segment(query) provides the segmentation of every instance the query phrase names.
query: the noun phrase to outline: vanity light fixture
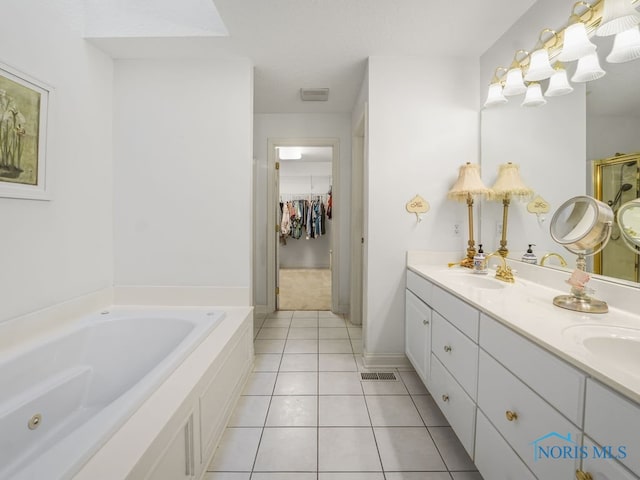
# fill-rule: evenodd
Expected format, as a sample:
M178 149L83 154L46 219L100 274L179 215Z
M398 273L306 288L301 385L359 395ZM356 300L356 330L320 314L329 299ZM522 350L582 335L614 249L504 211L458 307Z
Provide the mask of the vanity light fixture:
M537 82L531 82L528 86L524 100L520 106L533 107L543 105L547 103L547 102L542 93L540 84Z
M511 65L507 73L505 84L503 90L503 94L506 96L510 96L522 94L526 92L527 88L524 83L522 71L521 62L517 57L521 56L525 59L529 54L523 50L518 50L515 54Z
M542 46L531 53L529 67L527 72L523 78L527 81L538 81L546 79L552 76L555 72L554 68L551 66L549 58L549 52L545 45L546 43L543 39L544 35L552 32L554 41L550 46L550 48L556 45L558 41L558 37L556 32L550 29L544 29L539 36L539 41L537 46Z
M484 107L489 107L495 105L506 103L508 101L503 93L503 86L502 82L498 79L498 72L501 70L508 71L503 67L498 67L495 72L491 83L489 87L487 98L484 104Z
M524 182L521 178L518 165L510 162L500 165L497 179L491 189L490 199L495 200L502 200L503 208L502 237L500 243L499 254L503 257L508 256L507 240L508 210L512 196L522 199L530 198L534 192Z
M599 61L598 56L595 52L582 57L578 62L577 67L575 72L571 79L574 82L582 83L592 81L603 77L606 73L601 67Z
M623 63L640 58L640 29L636 26L615 35L614 42L611 52L606 58L607 62L612 63Z
M596 35L601 36L608 36L618 34L636 26L640 23L640 15L633 6L630 0L603 0L604 4L602 18L599 26L596 31Z
M448 198L458 201L466 201L468 207L469 235L467 255L460 263L462 267L473 268L473 260L476 253L473 229L473 205L475 196L485 196L490 194L491 190L485 186L480 177L480 165L468 162L459 168L458 178L448 193Z
M569 25L564 31L564 44L561 52L558 56L559 60L564 62L578 60L585 56L596 52L597 47L589 40L585 24L582 19L576 12L576 7L583 6L588 9L589 15L587 21L593 17L593 10L591 6L585 2L581 1L575 3L572 10L572 14L569 20Z
M573 88L570 84L567 77L567 72L562 63L558 62L554 66L555 72L550 78L547 89L545 92L545 96L549 97L565 95L572 92Z

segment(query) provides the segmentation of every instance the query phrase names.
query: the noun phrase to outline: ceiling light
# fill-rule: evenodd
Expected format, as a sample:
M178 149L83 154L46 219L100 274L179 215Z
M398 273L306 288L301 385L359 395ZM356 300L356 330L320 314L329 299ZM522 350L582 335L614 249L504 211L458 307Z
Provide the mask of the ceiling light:
M570 84L567 77L567 73L564 67L558 62L555 67L555 73L550 77L548 86L544 96L550 97L564 95L572 92L573 88Z
M586 82L595 80L603 77L606 73L600 66L598 57L596 53L592 53L579 59L575 73L574 73L571 80L574 82Z
M494 76L491 83L489 87L487 98L484 104L484 107L490 107L496 105L505 103L508 101L503 92L503 87L502 83L499 78L499 71L506 71L505 67L497 67L494 73Z
M547 103L546 99L543 97L540 84L536 82L532 82L527 86L526 94L521 106L530 107L540 106Z
M280 160L300 160L302 157L302 153L299 147L278 147L278 155Z
M640 23L640 15L633 7L630 0L603 0L604 5L602 17L600 25L596 31L597 36L608 36L618 34L635 26Z
M640 31L637 26L617 34L615 35L613 47L610 53L605 59L610 63L621 63L630 61L635 59L640 58Z
M556 45L558 41L558 36L552 29L546 29L541 32L538 43L542 48L534 51L530 56L529 67L524 79L528 81L538 81L546 79L555 73L555 71L551 65L549 59L549 53L542 37L547 33L552 33L554 41L549 47L550 48Z
M564 62L578 60L586 55L594 53L597 47L589 40L584 23L578 22L567 27L564 34L564 47L558 57L559 60Z
M503 90L505 96L519 95L526 91L526 86L523 80L522 70L520 64L521 60L517 58L523 55L525 59L528 54L525 50L518 50L515 54L511 65L507 73L506 81Z

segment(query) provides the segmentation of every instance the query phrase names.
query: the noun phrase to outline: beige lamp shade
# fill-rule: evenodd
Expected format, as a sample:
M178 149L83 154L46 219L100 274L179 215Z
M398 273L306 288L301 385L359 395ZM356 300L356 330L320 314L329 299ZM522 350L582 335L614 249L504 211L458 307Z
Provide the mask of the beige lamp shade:
M500 165L497 179L492 188L492 192L491 197L494 199L502 199L508 197L518 197L525 198L529 197L534 193L532 189L527 186L523 181L520 175L519 169L519 165L510 162L505 164Z
M480 166L477 164L472 164L468 162L460 167L458 178L448 193L448 198L459 201L466 201L471 194L471 196L482 195L487 195L491 193L491 190L485 186L480 177Z

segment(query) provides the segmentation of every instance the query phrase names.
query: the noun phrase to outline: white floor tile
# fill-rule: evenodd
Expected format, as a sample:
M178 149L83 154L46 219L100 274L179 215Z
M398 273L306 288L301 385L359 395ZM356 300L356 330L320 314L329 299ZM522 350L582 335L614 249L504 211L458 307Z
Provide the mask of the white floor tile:
M298 327L294 328L290 328L287 339L318 339L318 328L312 327Z
M318 328L318 318L294 318L291 323L291 328Z
M282 356L281 354L255 354L254 361L254 366L253 371L260 372L276 372L279 370Z
M319 371L357 371L357 366L353 354L319 354Z
M430 427L429 431L447 467L451 471L462 471L477 470L466 451L453 431L451 427Z
M271 313L267 315L268 320L269 319L276 318L280 318L291 319L292 317L294 312L289 310L280 310Z
M384 475L380 472L319 472L318 476L318 480L384 480Z
M258 472L317 472L317 428L298 428L265 428L260 442L254 470Z
M254 328L257 329L261 328L265 320L265 318L254 318L253 324L254 322Z
M256 338L261 340L276 339L286 339L289 331L289 327L262 327Z
M256 354L264 354L268 353L275 354L282 353L285 347L286 340L281 339L277 340L254 340L254 350Z
M318 340L294 340L290 339L289 341L288 339L284 348L284 352L288 354L291 353L318 353Z
M372 424L376 426L424 426L423 422L410 396L406 395L399 396L385 395L375 395L365 397Z
M318 328L319 334L319 339L349 339L347 328L343 327L331 327L327 328Z
M353 352L356 354L362 354L363 352L362 340L360 339L353 339L351 341Z
M316 396L273 396L269 409L266 425L268 427L283 427L287 426L310 427L316 427L318 422L317 405L318 401Z
M385 472L386 480L450 480L450 475L446 472Z
M453 478L453 480L483 480L483 478L479 472L451 472L451 474Z
M319 372L319 395L363 395L359 374L357 372Z
M317 384L318 380L317 373L313 372L279 372L276 383L275 384L274 395L317 395L318 391Z
M288 372L309 371L316 372L318 369L318 355L314 353L312 354L290 354L286 353L282 356L282 360L280 366L280 372Z
M346 323L345 320L339 317L319 317L318 322L318 326L321 328L337 328L346 327Z
M425 427L375 427L374 431L384 470L389 471L446 471L445 465Z
M362 339L362 328L360 327L349 327L348 330L349 337L352 339Z
M350 341L347 339L320 339L318 343L319 343L319 353L353 353L352 347ZM324 330L323 328L318 330Z
M242 395L272 395L275 382L276 381L277 373L273 372L253 372L249 377L242 393Z
M306 318L310 318L317 319L318 317L318 311L294 311L293 314L293 318L295 319Z
M275 317L273 318L269 317L263 322L262 328L288 328L291 323L291 317L285 318L287 317Z
M250 480L251 474L250 472L207 472L203 478L205 480Z
M408 395L408 392L404 385L401 381L363 381L362 384L365 395Z
M431 395L414 395L412 398L426 426L448 426L450 425L433 399Z
M334 396L327 396L321 395L319 398L319 425L324 427L331 426L339 427L342 426L367 427L371 425L366 404L363 396L350 396L346 395Z
M297 472L293 473L289 472L276 472L274 473L253 473L251 480L316 480L316 473L305 473Z
M250 472L253 466L261 436L262 428L227 428L224 433L208 470L213 471L243 471Z
M338 314L328 310L326 311L319 311L318 313L318 317L321 318L336 318L341 319L343 318L342 314Z
M429 393L424 384L418 375L415 371L400 371L399 374L406 387L410 394L424 395Z
M382 470L372 430L371 428L319 428L318 471L352 471L361 472Z
M265 420L272 396L241 396L238 401L228 424L229 427L263 427L265 424Z

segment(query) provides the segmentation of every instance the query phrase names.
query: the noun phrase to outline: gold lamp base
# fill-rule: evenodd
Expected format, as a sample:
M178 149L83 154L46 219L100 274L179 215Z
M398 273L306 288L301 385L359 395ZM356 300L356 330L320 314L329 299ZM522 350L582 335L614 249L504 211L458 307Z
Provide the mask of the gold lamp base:
M554 297L553 304L559 307L579 312L588 313L608 313L608 306L606 302L586 296L564 295Z

